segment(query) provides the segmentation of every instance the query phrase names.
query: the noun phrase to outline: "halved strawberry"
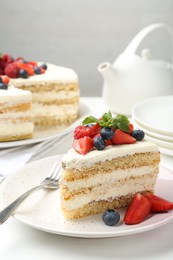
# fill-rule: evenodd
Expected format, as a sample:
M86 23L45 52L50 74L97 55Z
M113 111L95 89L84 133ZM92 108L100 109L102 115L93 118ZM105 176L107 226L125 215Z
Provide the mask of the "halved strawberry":
M151 212L161 212L168 211L173 209L173 202L171 202L162 198L151 193L147 192L145 195L145 196L151 203Z
M4 84L8 84L10 80L8 76L4 75L1 76L1 77Z
M73 148L74 148L77 153L78 151L78 153L83 155L89 152L93 147L93 139L88 136L84 136L83 138L77 139L73 141Z
M34 70L32 65L27 63L19 63L18 66L21 70L22 69L26 70L29 76L35 75L34 74Z
M122 144L132 144L136 142L136 139L129 135L129 134L122 131L118 129L116 130L115 131L114 137L111 140L113 144L117 145Z
M129 133L131 134L134 128L133 124L131 122L129 125Z
M126 212L124 219L125 224L131 225L140 223L144 220L145 220L148 215L149 215L151 208L151 204L149 200L143 195L139 193L137 193L133 198Z
M33 61L30 61L26 63L29 64L33 66L33 67L37 66L37 62Z

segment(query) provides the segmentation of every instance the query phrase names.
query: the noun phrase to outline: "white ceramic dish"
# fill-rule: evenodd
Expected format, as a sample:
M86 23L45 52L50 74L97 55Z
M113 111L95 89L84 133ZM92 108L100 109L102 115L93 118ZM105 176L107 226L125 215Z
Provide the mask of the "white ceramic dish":
M166 142L161 140L159 140L150 136L146 135L146 139L149 141L153 142L154 143L160 147L171 150L173 151L173 143Z
M132 117L143 126L149 130L160 134L171 136L173 137L173 96L163 96L161 97L156 97L145 100L140 102L133 107L132 112Z
M169 136L157 133L150 130L149 130L143 126L133 118L132 119L132 123L134 124L135 128L140 129L141 129L148 135L157 139L168 142L173 143L173 137L171 136Z
M83 117L84 117L90 112L90 108L85 104L81 102L79 104L79 118L71 125L67 128L62 130L58 130L55 128L50 129L45 131L37 131L34 133L34 137L30 139L21 140L17 141L1 142L0 143L0 148L6 148L15 147L19 146L32 144L42 142L40 141L45 141L56 137L60 137L65 134L73 130L73 128L77 125L81 123Z
M143 232L157 228L166 224L173 220L173 211L165 213L152 215L145 221L140 224L131 226L123 224L122 221L125 211L124 209L120 210L121 218L119 226L110 227L105 225L102 220L100 214L74 221L69 221L65 220L60 210L59 191L54 191L40 190L32 195L15 211L14 217L20 221L32 227L43 231L67 236L91 238L100 238L122 236L134 234ZM47 174L56 160L61 160L61 155L39 160L27 165L12 175L6 178L0 186L0 210L1 210L16 197L28 189L38 184ZM160 172L156 187L156 194L166 199L173 201L173 195L172 191L173 183L173 173L162 167L160 167Z

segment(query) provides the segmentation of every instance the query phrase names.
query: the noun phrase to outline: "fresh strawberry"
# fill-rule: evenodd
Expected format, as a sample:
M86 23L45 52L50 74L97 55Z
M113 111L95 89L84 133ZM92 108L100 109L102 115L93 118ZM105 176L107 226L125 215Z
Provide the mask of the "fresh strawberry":
M4 75L1 76L1 77L4 84L8 84L10 80L8 76Z
M173 209L173 202L171 202L162 198L151 193L147 192L145 195L145 196L151 203L151 212L161 212L168 211Z
M17 65L14 61L13 63L8 64L4 71L6 73L4 74L11 78L17 78L19 73L19 69L18 64Z
M131 134L134 128L133 124L130 123L129 126L129 133Z
M26 70L29 76L35 75L34 74L34 70L32 65L27 63L19 63L18 65L20 69L22 69Z
M29 64L33 66L33 67L37 66L37 62L33 61L30 61L26 63Z
M122 131L118 129L115 132L114 136L111 140L113 144L117 145L122 144L132 144L136 142L136 139L129 135L129 134Z
M89 152L93 147L93 139L92 139L88 136L84 136L83 138L77 139L73 141L73 148L74 148L77 153L78 151L78 153L83 155Z
M149 200L146 197L139 193L137 193L133 198L126 212L124 219L125 224L131 225L140 223L144 220L145 220L148 215L149 215L151 208L151 204Z
M44 68L40 67L41 73L41 74L45 73L46 70Z

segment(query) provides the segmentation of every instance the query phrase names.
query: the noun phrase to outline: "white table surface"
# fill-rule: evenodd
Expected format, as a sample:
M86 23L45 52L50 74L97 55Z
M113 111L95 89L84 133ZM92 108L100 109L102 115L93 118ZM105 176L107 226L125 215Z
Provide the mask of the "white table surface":
M68 237L52 234L37 230L19 222L19 221L11 217L10 219L0 226L0 259L5 260L11 259L15 260L26 259L43 259L41 260L50 259L52 260L57 259L68 259L72 260L85 259L158 259L173 259L173 222L159 228L139 234L120 237L101 239L89 239ZM82 98L83 101L90 106L91 111L95 111L95 115L99 115L108 110L104 104L101 98ZM161 164L173 170L173 158L168 156L161 155Z

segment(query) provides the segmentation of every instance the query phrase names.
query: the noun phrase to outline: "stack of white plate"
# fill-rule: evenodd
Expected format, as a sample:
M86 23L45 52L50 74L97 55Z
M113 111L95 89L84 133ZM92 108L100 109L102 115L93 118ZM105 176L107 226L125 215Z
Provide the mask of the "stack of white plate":
M145 132L145 136L147 140L151 141L156 144L157 144L161 153L173 156L173 96L162 96L160 97L156 97L145 100L140 102L133 107L132 112L132 121L134 125L135 128L143 130Z

